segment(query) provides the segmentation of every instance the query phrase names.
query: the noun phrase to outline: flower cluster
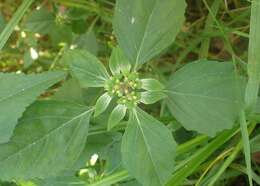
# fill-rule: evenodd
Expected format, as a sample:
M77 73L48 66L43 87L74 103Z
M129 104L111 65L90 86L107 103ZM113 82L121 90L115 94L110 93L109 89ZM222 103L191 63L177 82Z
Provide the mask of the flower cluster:
M137 105L140 101L141 97L141 95L140 91L142 86L141 81L138 76L138 73L134 72L130 72L128 73L123 73L117 74L113 76L108 80L107 80L105 85L105 89L109 94L110 96L114 96L118 98L117 102L120 104L126 105L128 107L133 107Z

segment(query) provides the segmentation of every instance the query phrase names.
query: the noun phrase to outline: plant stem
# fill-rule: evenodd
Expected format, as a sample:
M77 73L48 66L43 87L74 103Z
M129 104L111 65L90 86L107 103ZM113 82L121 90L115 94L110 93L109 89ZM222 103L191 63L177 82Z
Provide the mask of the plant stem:
M104 178L103 179L91 184L88 184L88 186L98 186L111 185L123 180L128 179L126 178L130 178L130 177L127 171L125 170L121 170L123 171L120 171L116 173L111 175Z

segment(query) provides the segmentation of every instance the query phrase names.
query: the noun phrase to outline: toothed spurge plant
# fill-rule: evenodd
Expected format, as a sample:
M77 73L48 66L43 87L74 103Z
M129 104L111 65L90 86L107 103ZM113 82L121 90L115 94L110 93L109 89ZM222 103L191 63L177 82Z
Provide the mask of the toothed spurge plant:
M259 51L252 40L260 30L253 24L260 21L260 4L253 1L252 7L253 19L251 27L248 69L249 79L245 89L245 77L241 77L235 63L201 59L173 69L169 69L170 75L165 75L163 81L157 76L149 76L143 69L145 63L152 63L172 45L183 24L186 5L185 0L116 0L113 24L114 34L117 40L113 44L111 56L100 59L89 51L78 46L72 37L76 37L69 26L86 22L86 16L78 12L69 22L64 21L76 12L65 11L63 17L56 17L46 9L36 10L28 20L27 29L51 35L55 38L69 31L69 37L61 40L67 40L50 69L59 64L62 70L37 74L0 73L0 180L6 181L19 180L41 181L42 185L57 185L65 183L66 175L74 175L75 169L90 176L82 182L71 182L81 185L87 184L91 186L125 185L123 181L133 180L134 185L155 186L181 186L192 175L200 171L205 171L195 184L213 186L233 160L241 149L243 144L246 157L247 173L252 186L252 173L250 161L249 136L256 126L255 110L259 85L258 67L256 61L260 61ZM99 166L96 171L95 164L99 156L95 154L89 164L89 155L95 145L99 146L100 138L113 142L103 145L109 153L104 159L100 158ZM174 135L178 127L190 130L195 137L183 144L178 144ZM57 86L55 95L38 101L37 97L54 84L61 81L62 87ZM210 155L217 152L226 142L225 151L214 159L210 159ZM148 109L153 103L160 112L157 116ZM223 164L218 165L208 172L218 161L228 156ZM102 90L93 97L86 90L98 90ZM22 7L29 7L33 0L25 0ZM47 18L46 24L38 25L43 18ZM14 27L16 22L12 21L6 29ZM95 132L99 125L105 126L101 131ZM101 117L102 121L97 124L92 121ZM105 154L96 147L94 153ZM0 41L0 49L8 38ZM4 30L2 37L11 33ZM238 129L242 130L242 136L238 135ZM216 174L211 178L206 176ZM52 33L59 25L59 29ZM82 96L84 90L87 94ZM227 142L232 138L232 143ZM17 10L21 13L26 11Z

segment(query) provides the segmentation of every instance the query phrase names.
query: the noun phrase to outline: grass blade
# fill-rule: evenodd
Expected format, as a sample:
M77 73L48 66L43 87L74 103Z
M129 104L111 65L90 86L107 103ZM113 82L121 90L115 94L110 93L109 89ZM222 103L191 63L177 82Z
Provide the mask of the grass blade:
M182 185L183 181L189 176L207 159L208 159L210 155L214 152L221 146L231 138L232 138L232 136L236 134L237 130L233 130L226 131L217 136L216 138L207 145L201 149L195 154L193 155L189 161L180 166L177 167L179 167L174 173L166 185L167 186L177 186Z
M220 7L222 0L216 0L212 3L211 8L213 15L209 14L206 21L206 25L204 31L205 34L212 32L213 28L213 24L215 20L214 19L212 16L214 15L214 17L215 17ZM207 58L208 56L209 49L210 45L210 37L206 37L202 42L201 44L200 53L200 58Z
M252 1L251 10L250 30L249 43L248 66L247 64L247 66L249 79L247 85L246 89L245 98L247 108L253 109L256 104L257 100L259 87L260 79L260 52L259 54L260 46L260 34L259 36L260 30L260 0L254 0Z
M232 153L225 161L219 169L211 179L209 184L207 185L209 186L213 186L215 185L217 180L219 180L221 176L229 166L234 160L237 156L238 154L241 150L243 146L242 147L243 143L244 145L243 136L242 139L235 147ZM255 127L257 125L251 125L249 131L249 133L251 133ZM244 117L242 112L242 118L239 119L243 120L246 118ZM251 163L250 165L250 169L251 173L247 175L251 175L252 171L251 170ZM247 130L247 126L246 129L246 133L248 134ZM245 132L242 132L242 136L243 134ZM252 182L252 178L251 176L251 180ZM241 122L243 122L242 120Z
M22 4L20 6L15 13L12 18L1 33L0 36L0 51L1 51L7 41L12 33L15 27L19 22L22 18L25 13L33 2L35 0L24 0Z
M244 151L246 164L247 169L247 173L249 181L250 186L253 186L252 175L251 157L250 142L249 136L247 128L247 123L245 113L243 110L240 114L240 124L242 139Z
M251 6L250 30L249 41L249 46L248 63L247 67L249 79L246 87L245 98L246 108L250 110L253 110L257 102L258 96L259 87L260 79L260 52L259 54L260 46L260 34L259 36L260 28L260 0L253 0ZM250 185L251 186L253 185L252 177L251 158L250 146L249 137L247 129L247 124L246 120L245 113L243 110L240 114L240 124L241 130L245 156L247 171L248 176Z

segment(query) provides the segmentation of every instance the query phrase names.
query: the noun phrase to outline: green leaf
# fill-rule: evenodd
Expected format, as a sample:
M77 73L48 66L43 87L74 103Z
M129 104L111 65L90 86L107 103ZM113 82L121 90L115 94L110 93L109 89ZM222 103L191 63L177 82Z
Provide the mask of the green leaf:
M135 68L139 65L143 64L151 59L160 53L171 44L172 44L184 21L184 15L186 4L184 0L130 0L120 0L117 1L113 26L120 46L129 59L132 64Z
M95 56L88 52L84 50L81 50L77 49L75 50L71 50L65 53L65 54L62 59L62 61L68 64L70 68L72 75L78 80L80 84L83 88L92 87L104 87L105 82L108 78L109 80L109 75L106 70L104 66Z
M114 48L110 57L109 64L110 69L113 75L118 74L121 72L129 72L131 68L131 66L128 60L124 55L122 51L119 47L115 47L117 48Z
M85 105L84 104L84 102L85 100L83 96L83 90L81 89L79 84L78 81L73 78L64 82L62 86L59 89L51 98L54 100L63 101L72 102Z
M248 77L248 82L246 88L245 99L246 105L249 109L253 109L256 105L258 96L260 79L260 52L259 54L260 46L260 38L259 34L260 30L260 25L259 20L260 22L260 16L259 12L260 10L260 6L259 2L255 0L256 1L252 1L251 11L250 26L249 44L248 57L248 63L247 68L249 79Z
M196 131L210 136L214 136L218 132L223 130L232 128L239 113L243 107L243 103L241 93L241 79L236 77L231 63L222 63L211 61L201 60L196 62L188 64L174 74L169 82L167 90L168 97L167 102L169 109L179 122L187 129Z
M36 186L69 186L73 185L80 186L86 186L86 182L80 179L80 178L75 176L76 171L67 171L59 175L54 177L50 177L45 179L36 179L32 181L38 185Z
M170 131L164 125L154 118L145 112L138 108L136 110L132 110L125 134L124 133L122 144L122 157L125 168L129 171L130 175L132 175L141 183L145 186L163 186L169 178L174 168L174 160L175 154L176 144L172 135Z
M91 32L88 32L79 36L74 42L73 45L77 48L83 49L88 51L94 55L97 55L98 51L98 44L97 39L93 31L89 31Z
M70 44L72 41L73 34L71 28L67 25L62 24L60 25L58 24L53 27L51 33L50 31L50 36L53 44L56 45L60 45L58 44L65 43Z
M12 33L14 29L22 18L23 16L29 8L30 6L34 1L35 0L24 0L17 10L16 11L12 18L5 27L3 31L0 34L0 52L8 40Z
M159 91L144 91L146 92L141 92L141 99L140 101L145 104L153 104L162 99L167 97L168 96L164 93Z
M41 8L41 9L33 11L29 16L26 21L24 26L26 30L36 33L45 34L47 34L51 32L55 25L55 15L52 13L46 8Z
M158 80L154 79L143 79L141 80L142 84L142 89L150 91L159 91L164 89L164 85L159 82Z
M88 131L89 120L92 110L87 107L64 102L50 101L44 101L42 102L38 102L30 107L25 113L19 124L15 130L10 142L0 145L0 179L4 180L21 179L45 178L57 175L66 168L72 166L79 156L84 147Z
M128 108L124 105L119 104L119 105L116 106L110 115L108 122L108 130L110 130L115 127L115 126L119 124L119 123L125 116L127 109Z
M108 106L112 99L112 98L107 92L105 93L97 100L95 108L95 114L94 114L96 118L98 116L106 110Z
M11 136L14 129L17 123L17 120L21 117L27 106L28 106L36 100L36 98L48 88L62 79L63 79L65 74L62 72L48 72L46 73L31 75L8 73L0 73L0 85L1 89L0 94L0 143L7 142Z

